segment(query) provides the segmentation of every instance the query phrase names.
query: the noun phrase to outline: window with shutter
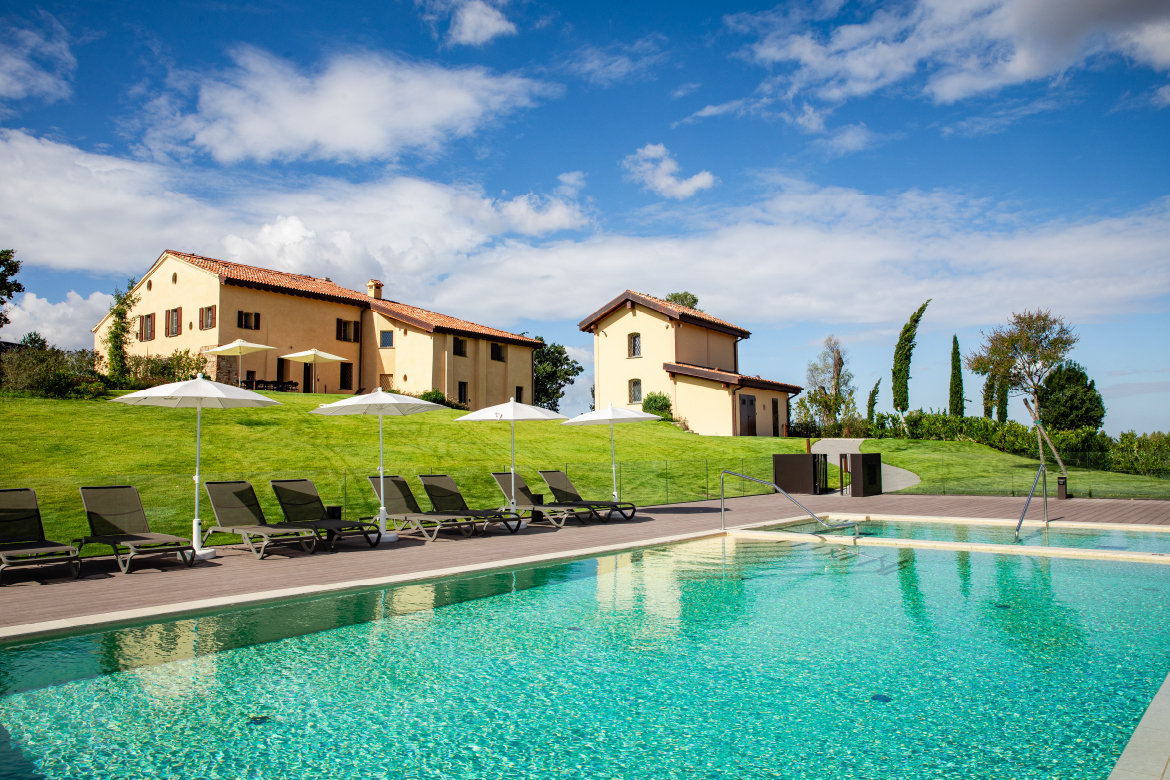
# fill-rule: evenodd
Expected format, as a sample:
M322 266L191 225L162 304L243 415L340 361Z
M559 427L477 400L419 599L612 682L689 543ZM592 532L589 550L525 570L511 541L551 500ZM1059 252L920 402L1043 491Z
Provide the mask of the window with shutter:
M260 312L253 312L253 329L260 330Z
M466 349L467 343L465 339L455 337L453 341L453 352L455 356L467 357L467 353Z
M156 314L152 313L147 315L148 321L148 325L147 340L155 340L155 322Z
M206 328L206 307L200 307L198 314L198 326L201 331Z
M504 345L492 342L490 354L491 360L503 362L505 361L504 352Z
M216 325L216 316L217 306L213 305L207 308L208 316L208 328L214 328Z
M242 311L238 311L237 322L237 327L241 329L245 329L244 315L246 314Z
M141 315L138 318L138 325L137 340L141 342L144 340L144 331L145 317Z
M343 320L337 317L336 322L336 340L342 341L346 339L344 339L344 327Z
M182 331L182 307L175 308L175 331L174 335L180 335Z
M360 321L353 321L352 326L352 340L355 342L360 342Z

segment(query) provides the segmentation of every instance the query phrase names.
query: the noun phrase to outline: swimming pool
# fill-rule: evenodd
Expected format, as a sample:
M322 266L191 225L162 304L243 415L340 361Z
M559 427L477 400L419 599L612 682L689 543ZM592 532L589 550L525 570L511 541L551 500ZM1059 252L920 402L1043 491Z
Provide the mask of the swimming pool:
M794 546L724 537L545 567L433 582L0 649L0 751L0 763L23 763L27 777L388 778L930 777L1101 778L1106 776L1170 668L1170 578L1160 565L876 548L863 558L829 547Z
M1047 529L1042 525L1030 523L1021 527L1019 544L1026 546L1061 547L1111 551L1125 551L1170 554L1170 529L1138 529L1131 527L1091 527L1083 523L1050 525ZM957 522L939 522L905 519L874 518L860 521L858 529L859 536L982 544L1015 544L1015 523ZM821 533L826 529L810 521L790 523L758 529L772 531ZM846 529L832 532L835 536L850 536L852 531ZM843 521L831 520L835 524Z

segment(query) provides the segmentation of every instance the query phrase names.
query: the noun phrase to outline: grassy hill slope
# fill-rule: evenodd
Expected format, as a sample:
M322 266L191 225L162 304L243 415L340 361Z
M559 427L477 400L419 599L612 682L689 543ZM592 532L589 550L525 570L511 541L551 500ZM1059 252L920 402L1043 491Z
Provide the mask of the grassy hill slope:
M77 487L81 485L132 484L138 487L155 530L189 534L194 492L195 410L132 407L114 403L0 397L0 487L31 487L37 490L49 537L65 542L84 533L86 526ZM347 516L372 514L377 508L365 476L376 473L378 452L377 417L326 417L309 414L320 404L338 400L339 396L273 393L282 405L265 409L206 410L203 414L202 478L251 480L271 521L282 516L265 481L282 477L313 478L326 502L344 505ZM643 503L697 499L718 493L719 470L729 468L769 478L771 453L804 451L804 440L695 436L664 422L617 425L616 438L623 498ZM457 479L473 507L498 506L502 498L489 473L508 469L510 428L507 423L454 423L463 412L445 410L420 415L385 418L386 473L406 475L424 507L428 505L414 475L447 472ZM610 492L609 427L564 427L555 421L516 424L517 465L535 492L545 492L537 468L565 468L584 493L600 498ZM206 521L213 517L204 501L200 512ZM753 490L736 482L736 492Z

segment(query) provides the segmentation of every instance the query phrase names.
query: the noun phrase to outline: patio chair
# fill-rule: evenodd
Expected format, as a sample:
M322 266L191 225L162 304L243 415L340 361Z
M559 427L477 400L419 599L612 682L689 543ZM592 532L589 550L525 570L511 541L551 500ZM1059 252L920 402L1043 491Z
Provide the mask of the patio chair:
M633 503L607 500L584 500L564 471L538 471L558 503L588 506L594 509L597 518L606 521L612 520L614 512L627 521L636 515L636 507Z
M80 576L80 560L79 551L71 545L50 541L45 538L37 497L34 490L27 488L0 489L0 585L3 585L3 571L8 568L27 565L50 565L68 562L74 579Z
M128 575L133 558L143 555L176 552L187 567L193 565L196 556L190 539L151 531L138 491L134 486L93 486L79 488L86 513L91 534L75 541L79 551L88 543L109 545L121 572Z
M364 522L367 518L351 521L328 518L326 509L312 481L307 479L270 480L270 484L279 502L287 524L299 524L304 527L310 527L327 542L328 550L332 551L337 541L341 539L362 536L372 548L379 544L381 536L376 523Z
M404 532L418 531L428 542L437 539L439 531L446 528L457 529L466 537L472 535L476 530L479 519L464 513L454 513L437 511L423 512L404 478L397 475L388 475L384 478L386 487L385 506L387 510L387 517L392 520L395 531ZM376 495L381 501L380 486L382 480L378 475L370 475L368 480Z
M285 523L268 524L251 483L242 481L215 481L205 482L205 488L216 519L216 525L205 532L203 542L215 531L239 536L257 560L263 559L270 544L298 544L304 552L310 554L314 552L317 540L316 529ZM260 541L259 549L253 542L253 536Z
M532 521L538 513L555 527L563 527L569 518L575 519L580 525L585 525L587 521L596 515L596 511L591 507L576 503L538 503L522 476L518 474L514 475L516 490L516 511L529 513ZM513 482L513 475L509 472L493 472L492 476L503 493L506 501L511 502L511 489Z
M477 518L482 521L484 533L490 524L498 523L513 534L526 527L519 515L508 510L471 510L453 479L447 475L418 475L435 511L459 514Z

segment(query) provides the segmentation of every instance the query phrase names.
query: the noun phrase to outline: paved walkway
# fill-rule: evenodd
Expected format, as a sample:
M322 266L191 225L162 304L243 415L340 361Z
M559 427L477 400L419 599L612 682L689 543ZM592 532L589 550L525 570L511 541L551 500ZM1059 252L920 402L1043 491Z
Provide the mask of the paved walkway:
M240 548L219 547L222 557L184 569L172 558L142 559L131 575L121 575L111 559L86 559L81 580L62 577L64 567L27 568L4 572L6 587L0 589L0 627L79 618L101 613L154 608L208 598L227 597L305 586L327 587L357 580L409 575L462 566L488 566L534 556L568 557L579 551L614 545L632 547L673 536L719 531L720 519L717 501L643 508L632 521L555 529L536 525L515 535L495 532L485 537L462 538L451 534L427 544L408 536L396 544L373 550L360 541L339 544L338 553L306 555L298 551L279 552L260 562ZM831 494L798 498L815 512L1019 519L1025 498L903 495L891 494L862 498ZM1142 501L1099 499L1075 499L1049 502L1052 520L1170 525L1170 501ZM796 517L800 512L780 495L728 499L728 527ZM1029 519L1042 519L1041 502L1032 502Z
M823 453L829 455L829 462L834 465L839 464L839 455L844 454L861 453L860 444L867 440L863 438L825 438L819 440L811 446L812 453ZM908 470L896 467L882 462L882 489L886 492L893 492L914 486L921 481L918 475Z

